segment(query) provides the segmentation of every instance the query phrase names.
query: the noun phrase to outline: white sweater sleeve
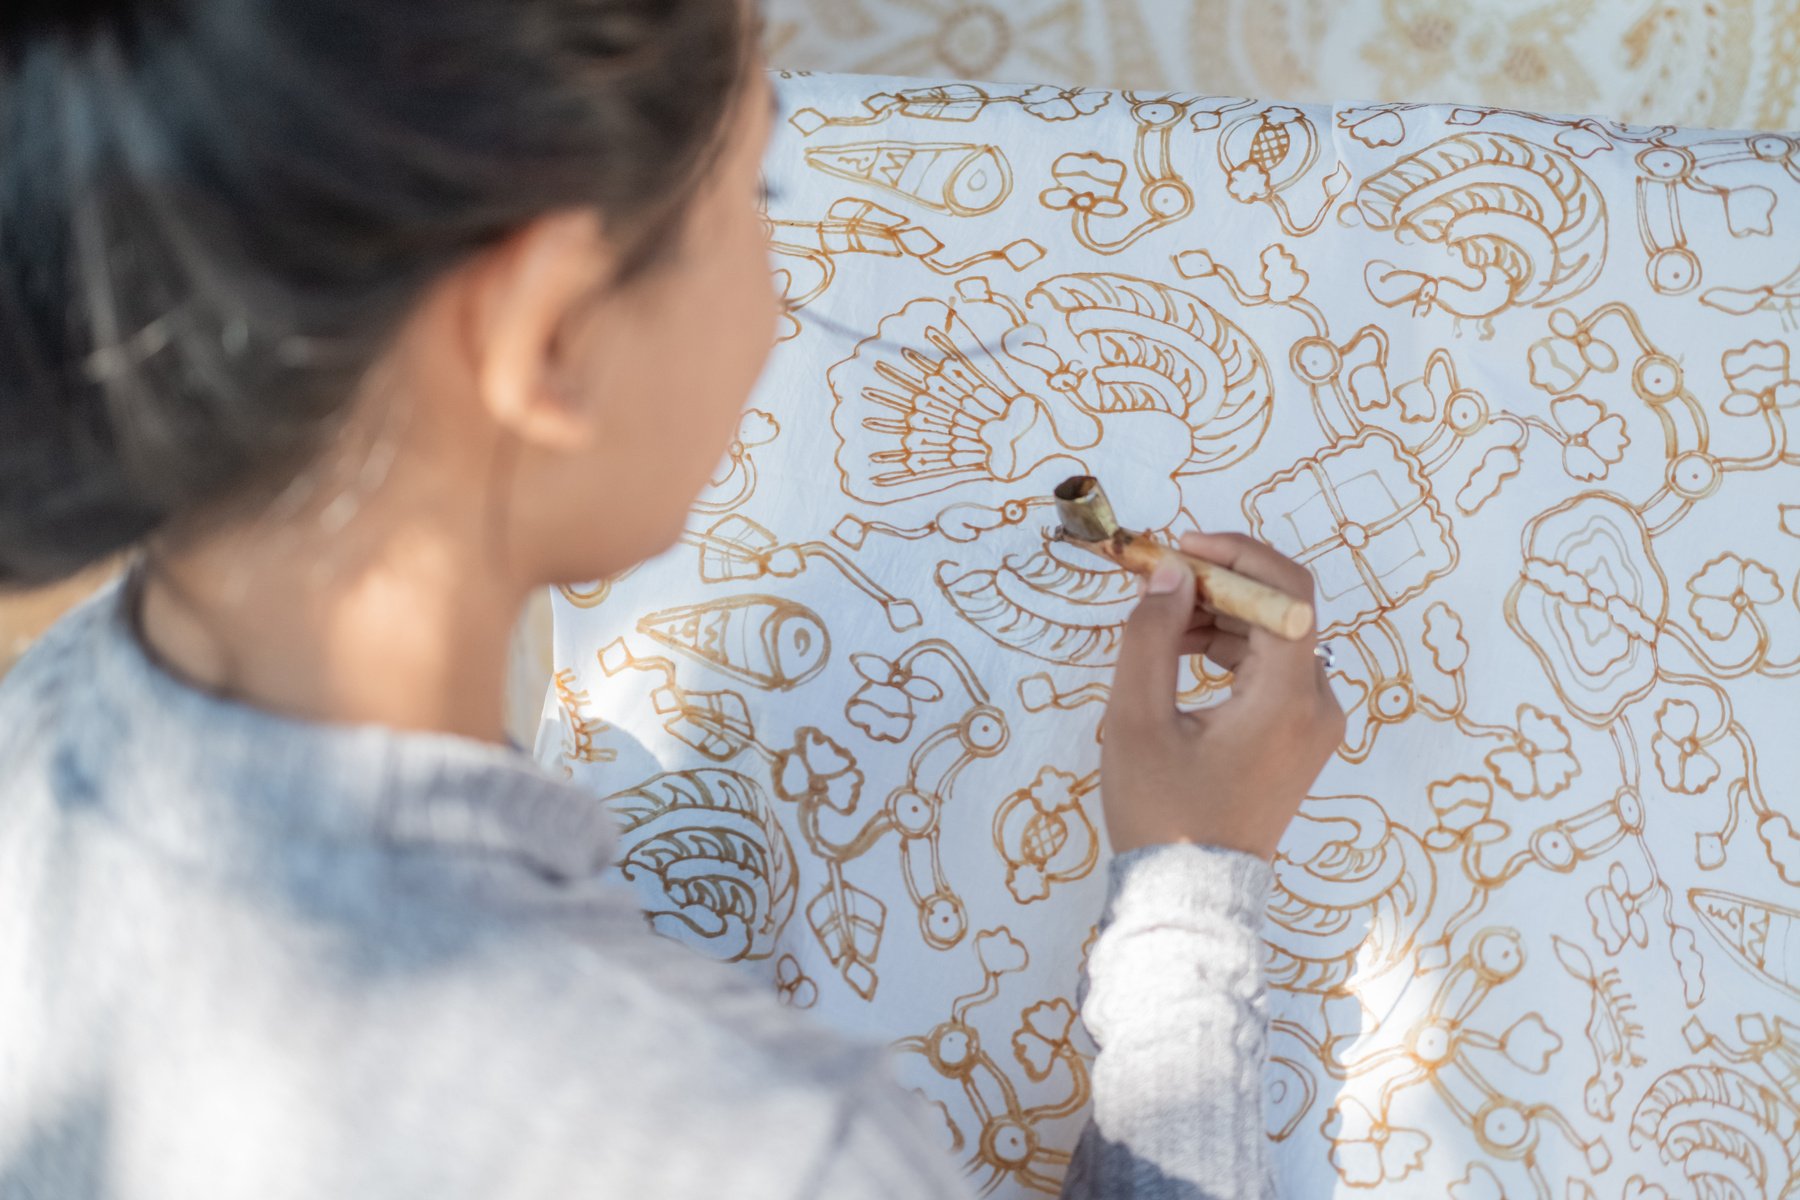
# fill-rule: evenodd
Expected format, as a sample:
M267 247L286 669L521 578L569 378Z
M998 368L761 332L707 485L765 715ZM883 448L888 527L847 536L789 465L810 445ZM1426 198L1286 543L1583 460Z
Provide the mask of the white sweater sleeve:
M1204 845L1171 844L1137 848L1112 860L1107 902L1084 986L1080 1015L1100 1049L1093 1070L1094 1112L1074 1154L1062 1195L1069 1200L1258 1200L1273 1194L1263 1110L1268 1023L1259 926L1273 872L1269 862L1245 852Z

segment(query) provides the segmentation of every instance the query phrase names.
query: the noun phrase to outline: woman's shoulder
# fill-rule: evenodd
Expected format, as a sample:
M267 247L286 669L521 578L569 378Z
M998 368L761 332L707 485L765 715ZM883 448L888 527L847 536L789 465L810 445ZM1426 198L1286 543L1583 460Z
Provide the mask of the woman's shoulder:
M718 1195L703 1184L681 1190L701 1163L769 1178L771 1191L746 1188L735 1195L788 1195L775 1181L803 1176L805 1165L828 1156L847 1112L892 1105L896 1090L878 1047L845 1039L779 1005L756 981L649 932L635 914L611 913L580 919L504 920L470 941L456 955L397 976L365 980L356 1018L338 1032L347 1053L335 1066L343 1080L369 1080L367 1123L386 1130L386 1144L408 1145L419 1113L430 1113L430 1133L453 1141L475 1174L558 1164L567 1184L585 1180L609 1194Z
M244 1130L284 1130L311 1172L302 1191L244 1186L236 1194L548 1194L551 1177L602 1194L717 1195L692 1173L696 1155L735 1163L734 1178L792 1179L830 1149L847 1113L894 1103L882 1050L843 1038L781 1006L751 965L724 966L654 933L610 863L611 821L599 799L546 778L517 756L429 739L291 729L186 694L148 670L99 599L50 633L0 693L0 858L33 862L33 871L0 873L0 905L23 932L19 978L85 980L41 1015L41 1032L61 1040L45 1060L78 1065L83 1078L131 1082L119 1116L162 1145L237 1145ZM51 1088L54 1073L15 1081L28 1096ZM554 1171L542 1193L524 1185L533 1170ZM90 914L77 928L58 925L67 912ZM792 1194L735 1187L736 1195Z
M107 631L109 606L115 601L117 582L105 585L70 609L27 648L0 678L0 743L6 748L21 744L42 729L60 694L92 671L91 650Z

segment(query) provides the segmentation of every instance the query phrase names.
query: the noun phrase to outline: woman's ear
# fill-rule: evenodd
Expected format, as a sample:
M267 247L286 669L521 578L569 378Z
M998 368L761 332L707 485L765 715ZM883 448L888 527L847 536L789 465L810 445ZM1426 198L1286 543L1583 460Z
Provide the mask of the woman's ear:
M585 390L568 387L558 361L559 335L582 304L611 273L615 257L594 211L575 209L545 215L517 231L476 264L469 280L468 333L479 401L496 423L524 442L552 450L572 450L591 444L598 431L598 406Z

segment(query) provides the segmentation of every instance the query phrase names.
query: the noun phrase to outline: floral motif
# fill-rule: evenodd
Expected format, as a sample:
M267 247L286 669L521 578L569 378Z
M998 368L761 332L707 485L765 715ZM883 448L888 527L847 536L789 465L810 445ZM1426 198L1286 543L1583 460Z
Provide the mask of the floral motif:
M1722 359L1725 377L1733 389L1721 402L1721 411L1733 416L1752 417L1762 415L1772 421L1781 421L1786 425L1789 444L1800 432L1800 381L1790 377L1789 350L1785 343L1754 341L1726 353Z
M783 1004L796 1009L809 1009L817 1002L818 994L815 982L805 974L798 961L791 954L782 956L777 965L776 981L778 998Z
M1227 184L1228 190L1233 197L1243 203L1252 203L1268 196L1271 190L1270 179L1266 169L1259 163L1250 160L1230 171Z
M1617 955L1628 941L1641 948L1647 945L1648 933L1646 921L1640 909L1638 897L1630 891L1627 875L1622 864L1614 862L1609 870L1606 884L1592 889L1587 896L1586 906L1590 914L1592 927L1608 955Z
M1405 125L1391 104L1380 104L1348 109L1338 112L1335 117L1337 124L1362 144L1374 148L1396 145L1405 137Z
M1029 959L1025 946L1014 937L1008 929L1004 927L980 932L976 938L976 949L977 957L986 973L997 976L1022 970L1028 965Z
M908 666L871 653L855 653L849 660L864 682L846 704L846 718L875 741L900 743L910 734L915 717L914 702L930 703L942 698L942 688L932 679L917 674Z
M1040 202L1051 210L1070 210L1098 217L1113 217L1122 215L1128 210L1119 197L1126 175L1125 163L1091 152L1062 154L1053 162L1052 175L1058 185L1040 193Z
M1562 1038L1548 1027L1537 1013L1530 1013L1515 1022L1501 1037L1500 1048L1503 1055L1522 1069L1533 1074L1542 1074L1548 1069L1549 1061L1562 1046Z
M1722 410L1733 415L1754 415L1758 412L1800 408L1800 381L1790 379L1782 381L1757 393L1748 393L1741 391L1730 392L1721 403Z
M1609 414L1602 405L1584 396L1570 395L1556 399L1551 405L1553 419L1566 436L1563 454L1564 469L1573 479L1586 480L1605 478L1610 466L1622 460L1624 448L1630 443L1623 418L1617 414Z
M1513 745L1490 752L1484 759L1503 786L1517 798L1539 796L1550 798L1560 793L1578 771L1578 763L1570 752L1570 735L1560 719L1531 705L1521 705L1517 711L1517 735Z
M1697 794L1704 791L1718 778L1721 768L1716 759L1704 749L1698 737L1699 712L1691 702L1671 699L1663 702L1656 714L1657 733L1652 736L1651 745L1662 781L1672 791L1687 794Z
M1049 121L1061 121L1092 114L1105 107L1111 98L1108 91L1074 87L1061 87L1050 84L1037 84L1020 93L1019 101L1025 110L1038 118Z
M1309 281L1307 273L1299 267L1297 259L1285 246L1275 243L1265 247L1260 256L1262 278L1268 289L1270 302L1281 304L1289 302L1303 293Z
M1429 804L1437 816L1437 822L1423 837L1425 844L1436 851L1449 850L1467 838L1476 842L1490 841L1505 834L1507 826L1489 818L1492 800L1492 786L1485 778L1459 775L1446 780L1435 781L1428 787Z
M1473 515L1489 500L1496 495L1505 481L1520 473L1521 461L1517 447L1513 445L1498 445L1490 448L1483 456L1475 470L1456 496L1457 507L1466 515Z
M1768 812L1759 817L1757 832L1771 861L1783 881L1791 885L1800 886L1800 839L1788 818L1781 813Z
M1452 1200L1505 1200L1504 1189L1494 1174L1483 1164L1471 1163L1461 1179L1448 1185Z
M1080 807L1081 780L1076 775L1044 766L1028 789L1013 794L997 811L994 823L996 842L1007 862L1006 885L1018 903L1025 904L1047 898L1052 884L1082 878L1090 872L1098 857L1098 836Z
M790 802L825 805L841 813L852 813L858 802L864 777L854 760L841 746L813 726L797 730L796 747L776 752L772 770L775 791L780 798Z
M1392 388L1392 399L1399 405L1402 421L1416 423L1432 420L1442 408L1448 413L1451 405L1456 404L1456 413L1448 417L1453 428L1469 428L1483 420L1477 413L1485 413L1485 403L1473 393L1459 387L1454 368L1447 357L1434 355L1421 377L1402 381ZM1384 407L1388 398L1377 393L1373 407ZM1357 393L1359 407L1365 406L1362 395Z
M1753 606L1765 606L1777 602L1783 593L1774 571L1753 560L1748 560L1728 551L1711 560L1689 580L1687 586L1693 597L1689 605L1689 613L1708 637L1721 641L1728 639Z
M1445 674L1455 674L1463 669L1469 653L1469 647L1463 635L1463 626L1457 613L1441 601L1433 603L1426 611L1423 639L1431 652L1434 664Z
M1669 1200L1667 1191L1659 1184L1646 1181L1641 1175L1635 1174L1629 1178L1619 1200Z
M1347 1185L1365 1187L1402 1179L1420 1166L1431 1140L1419 1130L1392 1126L1377 1120L1358 1099L1342 1095L1330 1110L1321 1128L1326 1137L1333 1141L1329 1159Z
M1610 372L1616 368L1619 360L1614 348L1580 325L1571 310L1559 308L1553 311L1549 319L1551 335L1533 344L1528 354L1529 376L1534 386L1551 393L1565 392L1579 385L1590 371Z
M1075 1010L1067 1000L1059 997L1036 1004L1022 1014L1024 1024L1014 1035L1012 1041L1015 1056L1033 1080L1040 1081L1047 1077L1056 1059L1069 1050Z
M1290 556L1307 561L1317 579L1319 595L1331 602L1336 619L1324 632L1327 637L1403 604L1453 568L1459 555L1450 522L1440 510L1419 461L1387 430L1367 427L1356 439L1342 442L1275 475L1249 492L1243 503L1255 526L1252 531Z
M1571 498L1535 518L1527 525L1524 569L1504 600L1508 624L1532 648L1568 710L1597 727L1615 720L1625 707L1648 693L1659 678L1655 646L1667 614L1667 588L1640 514L1612 495L1589 491Z

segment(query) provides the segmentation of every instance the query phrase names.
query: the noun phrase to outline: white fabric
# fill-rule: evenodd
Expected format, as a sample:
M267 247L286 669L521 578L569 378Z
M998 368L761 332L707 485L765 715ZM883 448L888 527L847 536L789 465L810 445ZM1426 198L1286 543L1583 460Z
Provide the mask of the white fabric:
M1097 473L1129 526L1250 530L1312 566L1351 730L1283 844L1265 930L1272 1026L1268 1115L1287 1194L1534 1196L1784 1195L1799 1184L1800 841L1794 837L1800 647L1800 382L1794 370L1800 159L1793 136L1669 131L1465 107L1329 105L819 76L782 84L789 116L769 166L778 268L795 312L732 452L677 548L613 582L556 599L557 698L539 752L608 795L625 823L625 869L663 930L752 971L833 1026L896 1041L908 1079L943 1109L943 1138L999 1196L1052 1190L1088 1086L1071 1000L1101 893L1098 725L1129 581L1045 538L1051 487L1072 472ZM1188 665L1186 702L1214 702L1226 680Z

